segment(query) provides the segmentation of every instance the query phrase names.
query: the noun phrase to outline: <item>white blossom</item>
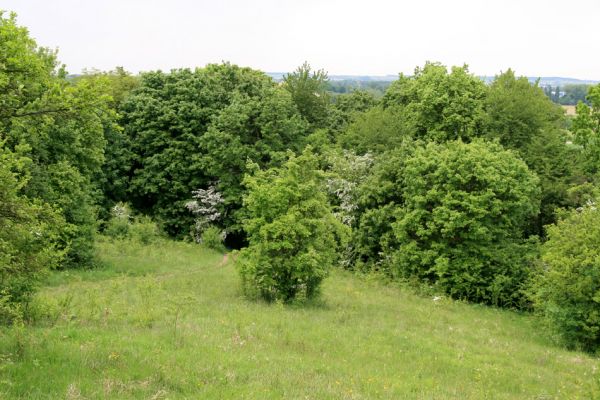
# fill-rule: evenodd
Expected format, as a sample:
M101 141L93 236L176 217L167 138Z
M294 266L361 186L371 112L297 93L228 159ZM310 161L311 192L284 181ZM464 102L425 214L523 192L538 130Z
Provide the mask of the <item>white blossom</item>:
M199 243L201 242L201 236L207 227L216 222L221 218L221 214L217 208L224 202L224 200L221 194L213 184L206 189L199 189L192 191L192 196L194 199L185 204L186 208L196 216L194 228L192 235L195 241ZM225 238L226 232L222 232L223 239Z

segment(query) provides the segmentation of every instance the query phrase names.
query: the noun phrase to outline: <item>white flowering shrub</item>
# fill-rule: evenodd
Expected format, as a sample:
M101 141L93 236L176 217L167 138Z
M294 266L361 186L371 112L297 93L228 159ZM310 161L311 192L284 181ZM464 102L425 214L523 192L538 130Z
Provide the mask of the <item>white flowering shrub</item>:
M196 216L195 223L191 234L194 240L198 243L203 243L203 235L207 229L219 221L222 215L219 209L224 201L221 193L217 190L216 186L212 185L205 189L199 189L192 191L193 200L186 203L186 208ZM219 233L219 237L224 241L226 233L224 231Z
M367 175L374 162L373 157L369 152L363 155L358 155L350 151L344 150L343 153L338 153L330 154L328 158L331 165L331 173L326 182L328 193L334 200L335 208L334 215L345 225L352 226L356 218L356 212L358 208L358 186Z
M334 216L345 225L349 227L354 227L356 223L358 215L358 200L359 194L358 187L366 177L374 163L373 156L369 153L362 155L358 155L350 151L345 150L341 153L337 152L329 154L328 159L331 166L329 176L326 181L326 185L330 200L334 207ZM341 265L346 268L350 267L353 259L354 249L351 241L346 246L342 251L340 259Z
M129 232L131 218L131 211L128 205L124 203L120 202L111 207L111 217L106 226L104 233L110 237L122 239L128 236Z

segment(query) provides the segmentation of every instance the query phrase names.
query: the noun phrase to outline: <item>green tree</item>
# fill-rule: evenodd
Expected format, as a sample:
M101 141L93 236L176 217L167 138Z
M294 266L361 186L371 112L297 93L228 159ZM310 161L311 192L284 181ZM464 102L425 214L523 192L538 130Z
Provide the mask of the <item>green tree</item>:
M0 321L7 322L20 315L25 310L41 278L49 269L57 266L64 255L56 246L60 230L64 227L64 220L52 207L38 200L32 200L20 194L21 189L27 185L27 171L32 161L18 153L13 153L4 148L0 141ZM21 153L28 150L25 146L21 146L16 150Z
M491 140L498 140L505 148L516 150L527 164L539 176L542 192L540 216L533 217L529 228L531 232L541 236L544 234L543 226L556 220L554 214L557 208L568 206L567 191L573 178L573 160L575 156L565 144L567 140L564 128L564 113L558 105L552 103L544 94L542 89L530 83L526 77L517 78L511 69L496 77L490 86L485 102L485 136Z
M534 281L533 294L534 305L557 331L567 345L593 351L600 347L600 215L594 202L590 202L587 206L572 211L556 224L548 227L548 240L542 245L542 268Z
M55 53L40 47L29 37L26 29L18 26L14 14L7 18L0 16L0 109L0 139L4 139L4 147L9 151L14 151L18 146L25 145L28 149L26 156L32 160L29 168L27 185L22 187L21 192L31 198L38 198L60 209L68 225L61 233L62 248L68 249L65 265L81 265L90 263L93 255L92 247L95 228L95 215L94 204L97 198L93 177L100 173L104 158L103 118L112 119L112 113L108 106L107 98L96 84L86 81L73 83L66 79L66 72L58 64Z
M327 86L328 78L326 72L322 70L313 71L308 63L306 62L292 73L285 75L283 81L283 86L290 94L301 115L310 123L313 128L322 128L326 126L330 101L329 95L327 91Z
M269 301L275 300L290 301L298 297L310 298L316 295L320 284L336 260L340 238L344 238L346 233L344 225L335 218L328 203L324 187L324 176L318 168L318 160L308 147L300 156L296 157L289 152L289 159L282 167L263 170L259 170L257 164L252 166L254 173L245 177L244 182L249 191L244 198L244 207L248 215L242 224L248 236L249 246L240 251L236 264L242 278L244 291L249 295L257 295Z
M518 307L522 305L524 285L527 281L530 267L528 261L531 245L524 236L525 222L539 211L539 198L538 179L519 158L515 153L505 150L498 144L476 140L467 145L459 140L440 145L431 143L424 147L419 147L405 163L402 189L403 205L395 209L396 219L392 226L398 246L392 254L394 273L403 278L413 278L434 284L455 298L503 306Z
M405 169L406 163L412 156L419 143L409 139L405 139L394 148L377 156L369 174L361 181L357 188L357 207L355 211L355 222L353 226L351 243L352 249L351 264L354 269L369 271L380 270L393 276L390 256L399 246L391 227L396 221L396 208L404 206Z
M114 112L110 114L101 114L102 118L103 133L106 143L104 150L104 161L100 173L93 177L94 184L99 188L100 219L107 221L110 217L110 209L119 202L124 202L128 200L127 190L129 186L130 174L132 160L131 147L128 137L120 124L122 117L121 108L131 92L139 86L139 77L133 75L118 66L115 70L104 72L95 70L87 71L84 75L77 77L75 81L89 81L101 90L106 97L109 108Z
M328 127L334 134L344 131L348 125L360 115L374 107L377 103L377 101L371 93L363 90L355 90L347 94L339 95L335 97L335 102L330 109L328 117L329 120Z
M363 113L356 115L353 122L342 132L337 137L337 141L339 145L348 150L352 150L360 154L364 154L368 152L378 153L382 153L401 145L408 138L413 137L414 131L414 125L410 113L406 112L404 107L374 107Z
M581 147L581 164L584 173L589 179L597 182L600 178L600 84L595 86L590 87L587 96L588 105L582 102L578 103L576 110L576 115L572 122L571 129L574 135L574 142Z
M408 77L401 74L399 78L391 84L383 98L382 103L384 107L403 106L403 112L407 114L412 121L410 125L414 132L414 137L441 142L460 138L466 142L479 135L486 87L483 81L469 73L467 66L452 68L449 74L446 67L438 63L427 62L423 68L416 68L413 76Z

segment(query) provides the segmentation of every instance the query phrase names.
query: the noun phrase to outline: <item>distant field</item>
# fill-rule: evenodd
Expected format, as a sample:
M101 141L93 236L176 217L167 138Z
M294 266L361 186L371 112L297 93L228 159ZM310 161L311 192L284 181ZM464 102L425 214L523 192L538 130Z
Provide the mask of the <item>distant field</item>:
M581 353L567 351L555 346L533 316L450 301L419 297L397 288L337 270L326 280L321 301L303 306L272 305L248 301L240 296L237 277L231 263L224 263L223 255L190 244L167 242L147 247L131 243L104 242L97 246L106 267L93 271L55 273L40 294L37 303L46 305L36 326L25 329L3 329L0 333L0 399L591 399L600 396L598 360Z
M565 111L567 116L572 116L576 115L576 106L572 105L562 105L562 107Z

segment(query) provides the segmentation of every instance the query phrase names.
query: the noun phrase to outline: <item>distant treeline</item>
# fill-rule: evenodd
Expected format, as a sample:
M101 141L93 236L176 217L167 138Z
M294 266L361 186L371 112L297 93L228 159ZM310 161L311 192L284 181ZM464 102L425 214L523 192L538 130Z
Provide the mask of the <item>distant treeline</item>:
M584 84L567 84L563 86L553 86L549 85L543 87L544 93L555 103L563 105L575 105L580 101L588 104L586 101L586 96L589 90L592 85Z
M340 80L338 81L328 81L327 88L334 96L337 94L345 94L350 93L355 90L362 90L372 95L376 98L381 98L389 86L391 85L392 81L375 81L353 80Z
M368 81L356 79L350 79L346 80L328 81L328 89L332 94L334 98L337 95L350 93L355 90L361 90L367 92L377 98L381 98L393 81ZM551 99L554 103L562 105L576 105L579 101L586 103L586 96L589 89L592 85L588 84L566 84L563 86L557 86L540 84L547 97Z

